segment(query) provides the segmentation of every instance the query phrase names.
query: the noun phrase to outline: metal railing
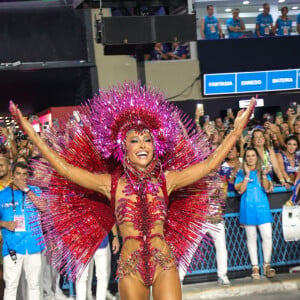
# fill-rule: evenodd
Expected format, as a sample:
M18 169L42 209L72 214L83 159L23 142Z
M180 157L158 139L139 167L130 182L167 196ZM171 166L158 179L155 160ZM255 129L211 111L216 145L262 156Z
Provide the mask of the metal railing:
M237 271L251 269L251 265L247 247L245 229L239 224L239 213L229 213L224 216L226 231L226 242L228 253L228 271ZM273 218L272 228L273 230L273 247L271 265L275 267L278 266L300 264L300 241L290 242L285 242L283 238L281 217L282 213L282 208L271 210ZM212 245L206 245L207 249L203 261L196 263L193 260L193 268L192 275L199 274L207 274L217 272L215 247ZM263 265L263 258L261 238L258 233L258 259L261 270Z

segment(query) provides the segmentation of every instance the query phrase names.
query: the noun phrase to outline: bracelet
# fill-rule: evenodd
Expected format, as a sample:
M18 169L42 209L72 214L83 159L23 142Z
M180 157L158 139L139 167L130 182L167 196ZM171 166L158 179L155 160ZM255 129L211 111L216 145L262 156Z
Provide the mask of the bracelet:
M118 238L118 235L113 235L113 239L116 238Z
M285 183L285 180L283 179L278 180L281 182L279 183Z
M245 177L244 180L249 181L251 179L249 177Z
M268 177L265 175L261 176L266 179Z

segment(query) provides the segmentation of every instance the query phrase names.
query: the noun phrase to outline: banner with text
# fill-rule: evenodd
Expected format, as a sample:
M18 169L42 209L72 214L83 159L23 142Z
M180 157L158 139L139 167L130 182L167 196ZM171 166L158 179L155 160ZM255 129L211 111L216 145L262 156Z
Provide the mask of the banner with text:
M204 96L215 95L242 93L265 92L300 89L300 69L291 69L287 70L264 71L254 72L231 73L211 74L205 74L203 77L203 92Z

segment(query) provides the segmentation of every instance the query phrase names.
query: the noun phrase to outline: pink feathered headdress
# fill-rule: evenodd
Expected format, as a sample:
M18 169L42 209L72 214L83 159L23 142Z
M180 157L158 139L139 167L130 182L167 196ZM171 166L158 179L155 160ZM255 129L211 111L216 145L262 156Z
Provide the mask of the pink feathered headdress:
M151 88L144 88L138 83L131 82L116 86L108 90L100 90L99 95L94 97L90 104L92 112L90 121L93 129L94 139L94 143L104 158L108 158L112 155L121 162L123 162L124 154L123 143L129 130L135 130L140 132L147 128L154 139L156 157L159 158L170 151L172 152L176 146L180 128L178 124L180 120L178 109L166 101L165 95L157 89Z

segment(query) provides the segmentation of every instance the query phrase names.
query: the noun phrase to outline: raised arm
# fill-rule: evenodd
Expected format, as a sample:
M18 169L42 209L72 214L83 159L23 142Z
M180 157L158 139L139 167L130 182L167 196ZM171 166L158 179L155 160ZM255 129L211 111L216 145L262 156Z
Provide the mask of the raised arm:
M275 173L281 184L281 185L286 186L285 180L280 168L279 167L277 158L274 150L273 147L269 147L268 150L269 150L270 158L272 166L273 169Z
M277 125L270 122L266 122L267 129L268 127L272 132L276 134L281 147L284 148L286 147L286 145L284 141L284 139L281 133L280 129Z
M94 174L83 169L75 167L68 163L46 144L34 130L30 123L24 118L20 110L11 101L10 108L12 114L14 114L20 124L25 131L33 143L38 147L40 151L43 156L59 174L65 177L75 183L85 188L101 193L109 198L110 196L110 191L111 179L110 174Z
M217 168L225 158L230 150L242 133L243 129L247 123L250 116L254 107L256 102L254 97L246 111L239 111L239 112L235 120L234 130L229 134L227 136L222 143L207 159L202 162L196 164L181 171L170 171L166 173L167 185L169 194L173 190L189 185L207 175Z
M276 156L278 162L278 166L283 176L283 179L287 182L289 183L290 179L288 175L285 170L284 163L282 156L280 153L277 153ZM291 184L293 184L292 181Z

